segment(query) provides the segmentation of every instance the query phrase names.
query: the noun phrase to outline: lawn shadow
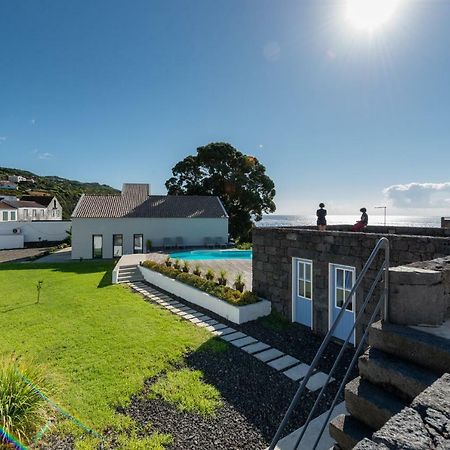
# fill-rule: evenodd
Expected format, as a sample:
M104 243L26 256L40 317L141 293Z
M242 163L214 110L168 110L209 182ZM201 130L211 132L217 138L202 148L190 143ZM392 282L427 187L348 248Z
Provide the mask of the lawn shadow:
M18 305L17 306L8 308L9 309L4 309L0 310L0 313L4 314L5 313L20 309L21 309L32 306L39 304L36 302L32 302L34 303L30 303Z

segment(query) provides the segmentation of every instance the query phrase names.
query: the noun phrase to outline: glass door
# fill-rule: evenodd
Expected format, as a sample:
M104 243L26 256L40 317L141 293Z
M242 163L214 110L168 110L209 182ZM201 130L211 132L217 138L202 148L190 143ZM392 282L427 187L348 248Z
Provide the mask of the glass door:
M114 234L113 237L113 258L117 258L122 256L123 254L123 235L121 234Z
M133 253L143 253L143 235L141 234L134 234L133 239Z
M103 256L103 236L101 235L93 235L92 240L93 255L93 259L101 259Z

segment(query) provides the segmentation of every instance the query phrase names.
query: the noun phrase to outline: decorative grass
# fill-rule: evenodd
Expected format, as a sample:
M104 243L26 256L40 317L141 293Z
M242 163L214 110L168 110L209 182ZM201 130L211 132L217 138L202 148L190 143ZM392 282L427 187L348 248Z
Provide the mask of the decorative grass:
M168 372L166 376L162 377L153 384L150 389L151 393L160 397L166 401L175 405L181 411L186 411L200 414L206 416L214 415L216 411L222 404L220 394L215 387L204 382L202 373L197 370L191 370L187 368Z
M40 428L44 425L47 418L48 406L39 393L25 379L33 380L33 384L40 388L49 390L49 386L48 379L45 375L43 369L31 364L17 361L14 357L4 358L0 359L0 426L3 431L14 437L24 443L29 444L34 436ZM0 433L0 448L1 446L2 438Z

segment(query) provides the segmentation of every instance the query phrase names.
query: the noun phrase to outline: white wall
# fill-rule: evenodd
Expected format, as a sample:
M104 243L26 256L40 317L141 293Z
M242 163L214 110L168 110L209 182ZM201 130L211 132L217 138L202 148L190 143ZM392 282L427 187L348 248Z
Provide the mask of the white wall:
M4 222L0 223L0 235L14 235L13 229L21 229L19 234L23 235L24 242L54 241L52 242L61 241L67 238L67 231L69 231L71 227L71 221L54 221L14 222L10 222Z
M228 218L193 218L189 219L181 218L129 218L107 219L92 219L72 218L72 258L77 259L81 257L87 259L92 258L92 236L96 234L103 236L103 258L112 258L112 248L113 234L123 234L123 254L133 254L133 234L143 234L144 242L144 253L147 239L151 239L153 247L162 247L164 237L175 238L179 236L183 237L184 245L189 246L203 246L205 237L221 237L224 243L228 241Z
M0 250L7 249L12 249L23 248L24 246L24 236L22 235L1 235L0 233Z

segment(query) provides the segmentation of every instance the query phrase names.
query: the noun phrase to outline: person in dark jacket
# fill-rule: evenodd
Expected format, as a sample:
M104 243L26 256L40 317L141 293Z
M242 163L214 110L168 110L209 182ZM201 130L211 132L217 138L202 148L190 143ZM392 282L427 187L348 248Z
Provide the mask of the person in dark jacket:
M364 207L360 209L361 214L362 212L361 219L353 226L352 231L359 232L366 228L368 224L368 216L366 208L364 208Z
M320 203L318 208L321 208L316 211L317 221L317 225L320 231L325 231L327 223L326 220L327 211L323 208L325 207L324 203Z

